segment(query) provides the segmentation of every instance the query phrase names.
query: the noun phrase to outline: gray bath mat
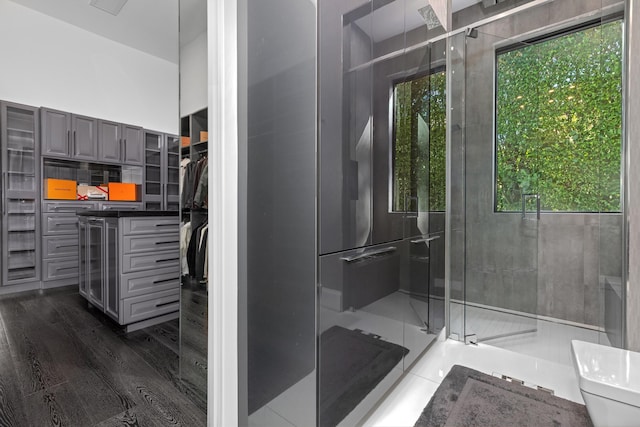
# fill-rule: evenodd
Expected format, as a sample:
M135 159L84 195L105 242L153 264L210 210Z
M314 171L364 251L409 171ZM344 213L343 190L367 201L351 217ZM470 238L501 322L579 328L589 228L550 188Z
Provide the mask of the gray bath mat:
M470 427L474 426L491 427L518 426L583 427L593 426L585 406L552 395L548 393L488 375L466 367L455 365L447 375L417 421L414 427Z

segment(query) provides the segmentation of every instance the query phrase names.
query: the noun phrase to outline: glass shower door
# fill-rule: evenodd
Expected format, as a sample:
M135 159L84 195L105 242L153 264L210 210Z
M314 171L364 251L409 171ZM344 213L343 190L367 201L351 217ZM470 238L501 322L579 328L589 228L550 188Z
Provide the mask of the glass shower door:
M538 294L538 241L540 218L540 197L538 193L537 141L534 135L539 120L537 109L541 96L537 80L527 81L519 78L519 65L534 64L535 49L524 44L492 35L489 28L467 30L464 42L464 151L464 242L465 254L464 277L464 309L456 311L464 315L464 340L468 343L488 342L495 345L515 339L525 340L537 332ZM518 56L518 61L505 61L501 51Z

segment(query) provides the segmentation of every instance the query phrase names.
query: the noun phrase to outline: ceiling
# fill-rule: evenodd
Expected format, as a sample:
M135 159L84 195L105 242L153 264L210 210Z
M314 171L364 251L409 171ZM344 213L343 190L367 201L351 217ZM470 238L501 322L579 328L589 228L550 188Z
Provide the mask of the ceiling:
M124 6L118 15L114 16L90 5L88 0L10 0L16 3L91 32L174 63L178 63L178 0L129 0ZM196 37L195 31L202 32L206 26L206 0L180 0L185 10L184 15L191 17L193 24L185 30L192 39ZM204 6L205 13L200 12Z
M180 6L180 45L183 46L192 41L205 31L207 27L207 0L179 0Z
M206 30L206 8L207 0L129 0L116 17L90 5L88 0L10 0L16 3L78 27L139 50L178 64L179 46L191 42ZM426 24L418 10L427 5L428 0L407 0L393 2L373 12L373 25L370 17L364 17L356 22L377 41L382 40ZM482 0L452 0L454 12L480 2ZM178 43L178 6L180 10L180 43Z
M371 14L356 20L355 23L377 43L388 38L425 25L425 22L419 10L428 4L428 0L406 0L404 1L394 1L376 10ZM454 12L458 11L480 2L483 0L452 0L452 8Z

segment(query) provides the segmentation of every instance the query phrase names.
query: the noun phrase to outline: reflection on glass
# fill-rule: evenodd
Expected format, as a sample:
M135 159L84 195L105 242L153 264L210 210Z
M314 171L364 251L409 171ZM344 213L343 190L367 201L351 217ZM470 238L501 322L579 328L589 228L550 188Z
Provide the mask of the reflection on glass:
M201 410L207 412L207 364L208 306L207 229L208 212L205 208L208 195L206 188L200 192L201 205L194 206L195 194L201 182L207 182L206 173L201 180L203 169L207 164L207 143L200 143L196 149L195 143L201 141L207 130L207 97L206 62L209 55L207 48L207 0L180 0L180 109L180 136L147 134L147 159L153 161L154 166L146 167L146 192L156 196L147 198L147 209L180 210L181 219L180 232L181 283L179 372L182 389ZM156 151L158 146L163 147L161 158Z
M326 5L320 9L321 152L320 241L319 281L321 286L318 331L319 407L318 422L320 426L357 425L389 388L425 350L444 325L444 293L445 111L444 43L403 52L417 34L425 35L429 30L419 14L417 23L403 1L373 3L351 10ZM337 92L331 84L323 84L339 64L343 66L342 87ZM342 41L336 41L335 28L342 25ZM339 224L342 239L336 238L336 228L324 224ZM333 133L336 126L344 130L338 139ZM381 29L380 22L400 22ZM336 193L343 197L338 206L333 198Z

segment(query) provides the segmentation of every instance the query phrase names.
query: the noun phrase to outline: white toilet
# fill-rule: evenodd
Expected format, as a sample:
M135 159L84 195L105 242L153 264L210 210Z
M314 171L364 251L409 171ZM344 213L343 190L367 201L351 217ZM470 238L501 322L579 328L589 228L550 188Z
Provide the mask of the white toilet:
M579 387L589 414L595 427L635 427L640 426L640 353L582 341L572 340L572 356L579 382Z

